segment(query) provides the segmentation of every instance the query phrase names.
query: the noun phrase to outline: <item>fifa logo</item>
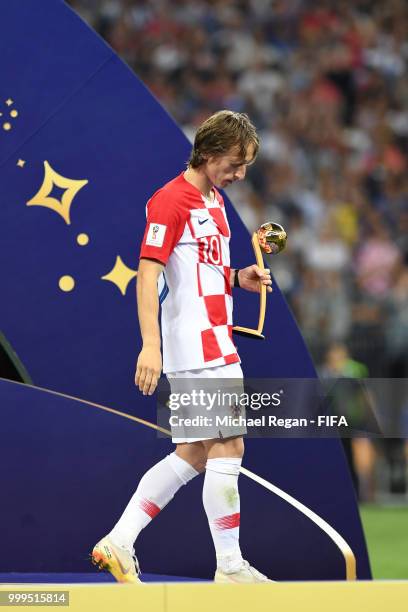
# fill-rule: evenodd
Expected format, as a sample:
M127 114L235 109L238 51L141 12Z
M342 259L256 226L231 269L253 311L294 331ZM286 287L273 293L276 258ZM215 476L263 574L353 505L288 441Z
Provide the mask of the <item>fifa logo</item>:
M148 233L146 239L146 244L156 247L162 247L166 230L166 226L159 223L151 223L149 227Z

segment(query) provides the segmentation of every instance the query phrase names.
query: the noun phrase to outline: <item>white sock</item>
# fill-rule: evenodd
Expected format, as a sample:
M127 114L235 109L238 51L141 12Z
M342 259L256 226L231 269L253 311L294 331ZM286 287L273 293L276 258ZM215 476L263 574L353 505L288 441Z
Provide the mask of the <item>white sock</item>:
M114 544L131 551L138 535L167 504L181 487L186 484L199 473L187 462L173 452L155 465L144 474L135 492L119 520L109 534Z
M238 477L242 458L216 458L207 460L203 492L203 503L207 516L213 540L217 558L217 567L227 572L236 571L241 565L243 561L239 544L240 504L240 499L238 489Z

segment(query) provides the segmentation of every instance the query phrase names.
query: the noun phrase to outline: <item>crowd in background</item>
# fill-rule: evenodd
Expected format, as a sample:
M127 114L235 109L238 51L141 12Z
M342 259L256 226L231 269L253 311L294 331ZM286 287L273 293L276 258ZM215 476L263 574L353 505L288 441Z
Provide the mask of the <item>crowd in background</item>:
M227 192L250 231L269 219L283 224L288 234L287 251L271 262L272 272L289 303L317 364L323 364L333 347L346 345L351 357L364 365L371 377L406 377L408 373L408 81L406 73L408 58L408 4L403 0L355 0L351 2L318 0L71 0L69 4L99 32L145 83L192 140L196 127L214 111L225 108L248 113L260 132L261 146L258 162L250 169L246 182L232 185Z

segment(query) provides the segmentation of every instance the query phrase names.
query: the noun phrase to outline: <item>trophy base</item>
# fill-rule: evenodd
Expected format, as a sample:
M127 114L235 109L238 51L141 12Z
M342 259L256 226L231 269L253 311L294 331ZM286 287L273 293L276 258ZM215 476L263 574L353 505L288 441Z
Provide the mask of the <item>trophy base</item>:
M234 326L232 330L235 334L260 340L264 340L265 336L261 333L258 330L244 327L236 326Z

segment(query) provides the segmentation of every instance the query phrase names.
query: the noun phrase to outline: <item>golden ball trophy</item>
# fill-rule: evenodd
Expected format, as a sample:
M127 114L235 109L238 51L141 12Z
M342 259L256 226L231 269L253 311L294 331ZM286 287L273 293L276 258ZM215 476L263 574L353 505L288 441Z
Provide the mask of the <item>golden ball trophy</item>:
M287 239L287 234L280 224L272 222L268 222L261 225L259 229L252 234L252 244L256 260L256 264L262 269L264 269L263 253L270 255L278 254L285 248ZM258 325L256 329L238 326L233 326L233 332L239 335L263 340L265 337L262 332L264 324L266 309L266 293L267 287L260 282L260 304Z

